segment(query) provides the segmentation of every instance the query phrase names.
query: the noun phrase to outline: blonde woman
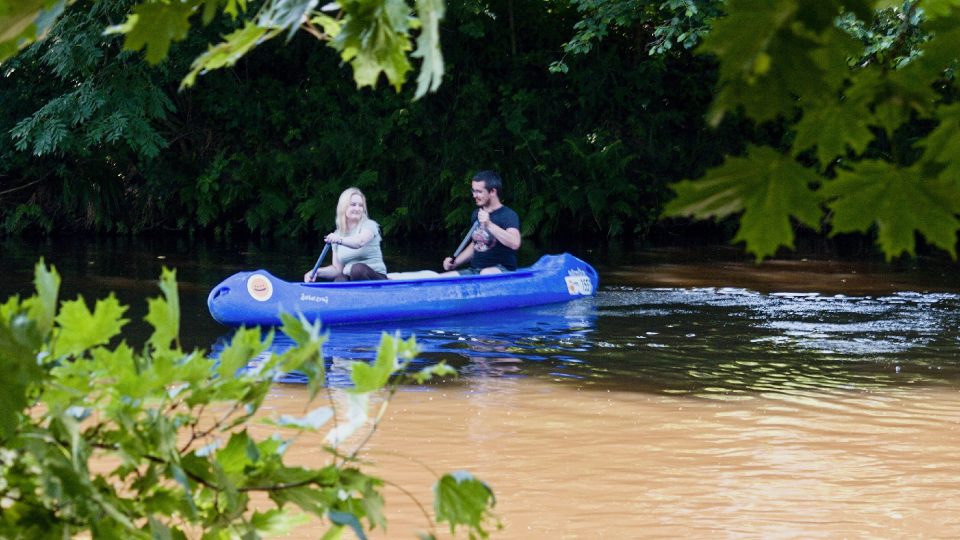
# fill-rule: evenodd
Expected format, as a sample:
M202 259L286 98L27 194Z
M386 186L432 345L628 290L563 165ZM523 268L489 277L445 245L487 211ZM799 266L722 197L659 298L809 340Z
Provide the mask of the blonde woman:
M387 271L380 248L381 240L379 225L368 217L366 198L358 188L350 187L341 194L337 205L336 230L325 237L324 242L332 246L332 264L318 269L314 276L310 270L305 274L304 281L311 282L317 279L324 279L336 281L355 281L387 279L386 275Z

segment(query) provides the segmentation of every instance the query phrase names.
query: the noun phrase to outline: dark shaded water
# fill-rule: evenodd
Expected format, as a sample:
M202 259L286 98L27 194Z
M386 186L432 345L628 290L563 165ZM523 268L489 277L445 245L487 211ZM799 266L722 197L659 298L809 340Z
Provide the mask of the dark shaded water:
M925 261L899 266L827 261L777 261L756 265L726 250L636 253L577 253L596 265L602 276L598 297L566 304L446 319L402 322L372 327L333 327L326 352L336 358L371 358L382 331L417 336L426 361L447 360L469 376L532 376L587 386L699 395L706 397L746 395L783 387L814 386L850 388L905 384L957 384L960 379L960 274L956 265ZM31 292L32 267L40 257L55 265L63 276L62 298L100 298L112 290L129 306L133 339L144 339L148 329L142 321L146 297L159 294L155 284L163 266L177 268L183 312L183 341L186 347L218 348L230 332L211 319L205 305L207 292L222 278L240 269L265 268L293 280L314 264L313 254L295 245L221 245L185 240L134 240L122 239L75 239L28 242L8 238L2 242L3 295ZM431 253L401 248L388 262L393 270L432 267ZM289 345L280 336L277 348Z

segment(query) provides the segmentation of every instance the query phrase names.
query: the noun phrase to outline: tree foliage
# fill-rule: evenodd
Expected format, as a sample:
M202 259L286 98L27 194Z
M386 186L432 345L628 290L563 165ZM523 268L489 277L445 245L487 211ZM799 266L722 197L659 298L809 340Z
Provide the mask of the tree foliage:
M759 123L775 123L790 135L773 148L752 147L744 158L729 158L727 164L710 170L702 180L676 183L677 197L666 208L667 215L686 215L698 218L725 217L743 212L738 237L758 259L773 255L780 246L792 246L794 227L783 226L791 219L813 228L825 227L831 235L849 232L874 233L881 251L889 258L916 251L918 236L956 258L957 231L960 226L960 176L956 175L958 150L955 65L960 44L960 4L949 0L866 1L730 0L700 50L719 59L721 80L709 116L715 124L726 114L741 111ZM815 200L821 209L812 215L810 203ZM776 187L790 182L790 195ZM730 169L737 169L737 178L731 180ZM755 197L758 189L770 196ZM722 198L728 204L712 204Z
M124 35L123 50L143 51L147 60L154 65L167 58L172 43L185 40L193 24L209 25L220 15L240 21L242 28L224 36L220 42L196 58L182 84L187 87L194 83L198 74L232 65L253 48L278 36L292 37L301 28L329 44L338 51L342 59L353 67L355 81L359 87L376 85L382 73L399 90L412 67L407 53L412 49L411 30L418 29L416 56L424 60L416 97L436 89L443 73L443 63L437 34L445 6L441 0L418 0L412 7L404 0L345 0L322 7L335 11L332 15L318 9L319 0L266 0L248 5L248 0L179 0L174 2L146 0L131 6L124 22L107 28L106 32ZM42 37L55 23L68 0L33 0L26 2L0 1L0 62L10 57L19 49ZM255 5L260 7L254 11L247 10Z
M368 193L372 212L390 237L460 235L469 218L468 175L479 168L499 168L507 183L509 204L522 214L525 235L549 237L641 237L657 217L667 182L698 172L719 158L723 148L738 146L736 133L716 137L700 121L710 97L711 64L681 48L650 56L650 29L607 36L603 47L568 57L569 73L549 76L547 66L570 35L579 14L565 2L466 2L448 5L442 22L446 69L441 87L427 99L412 101L416 88L357 90L353 70L304 31L259 45L230 68L207 73L196 88L179 91L182 76L212 40L243 29L246 22L221 16L206 26L196 22L185 40L171 43L166 62L151 67L139 52L124 51L120 34L103 35L102 29L122 21L135 3L128 0L77 1L51 28L46 39L4 63L0 97L8 107L0 110L0 159L0 228L6 232L72 230L114 232L169 230L222 235L248 234L302 237L331 227L337 196L347 186L358 185Z
M368 415L371 394L387 390L391 396L417 349L414 341L384 335L374 364L354 364L346 418L328 430L326 437L327 462L307 467L287 464L284 456L298 438L317 436L338 416L331 392L323 393L325 373L320 326L286 315L282 329L297 345L281 354L266 354L274 334L241 328L216 360L197 350L187 352L179 349L179 305L174 271L164 270L159 284L163 295L150 300L146 321L153 326L153 333L140 353L122 339L126 309L112 294L89 308L83 297L58 303L59 274L41 263L36 268L36 294L24 300L14 296L0 306L0 368L5 374L5 389L0 398L0 534L4 538L188 538L258 538L278 535L306 522L310 516L323 520L332 539L349 527L362 539L367 528L384 527L382 480L363 473L359 456L362 443L351 450L351 436L364 428L374 431L389 398L374 419ZM490 487L466 473L458 472L437 478L435 520L466 528L470 536L487 537L494 499ZM296 369L308 375L310 398L302 417L268 417L259 410L276 375ZM450 374L452 369L440 363L409 375L417 381ZM276 434L258 439L248 427L257 420L275 426ZM316 407L315 398L328 395L330 403ZM254 505L254 494L266 495Z

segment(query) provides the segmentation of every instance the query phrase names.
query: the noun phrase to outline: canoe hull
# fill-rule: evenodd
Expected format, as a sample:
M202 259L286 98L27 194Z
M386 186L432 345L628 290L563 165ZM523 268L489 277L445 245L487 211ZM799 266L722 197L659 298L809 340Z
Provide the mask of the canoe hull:
M280 325L280 313L302 314L311 321L319 319L325 326L423 318L433 318L469 313L493 311L568 301L594 295L598 284L597 272L588 264L569 254L544 256L533 266L509 273L488 275L441 277L415 280L395 280L331 283L295 283L284 281L263 270L236 273L214 287L208 297L208 306L214 319L227 326Z

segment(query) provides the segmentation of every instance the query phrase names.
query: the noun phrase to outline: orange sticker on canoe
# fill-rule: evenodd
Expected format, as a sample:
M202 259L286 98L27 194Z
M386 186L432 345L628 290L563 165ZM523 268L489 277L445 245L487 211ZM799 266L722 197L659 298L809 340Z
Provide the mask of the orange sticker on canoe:
M272 296L273 290L272 284L268 278L261 274L254 274L249 277L247 283L247 289L252 298L261 302L269 300Z

